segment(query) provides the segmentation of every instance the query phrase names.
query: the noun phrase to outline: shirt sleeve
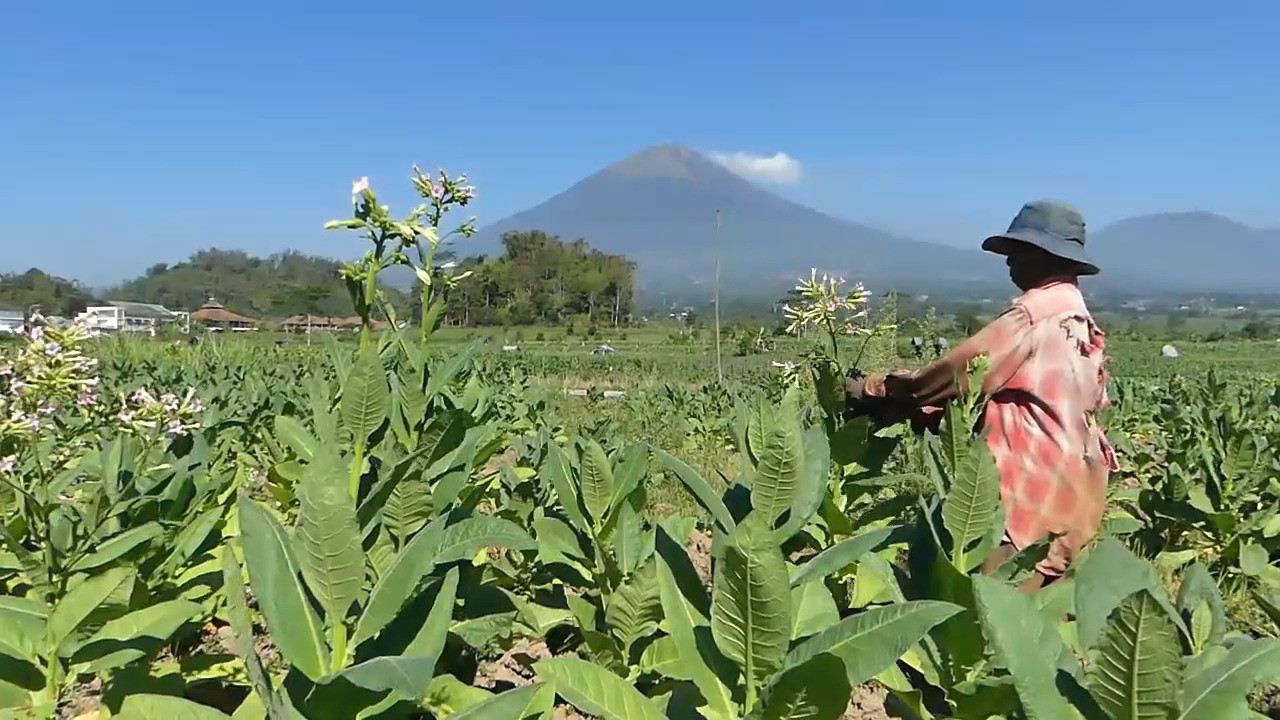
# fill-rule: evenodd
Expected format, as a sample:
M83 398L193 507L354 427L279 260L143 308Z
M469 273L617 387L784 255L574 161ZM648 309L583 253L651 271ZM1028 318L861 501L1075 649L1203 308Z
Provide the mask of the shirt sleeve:
M941 404L955 397L967 383L967 366L970 361L982 355L989 356L991 367L984 381L983 393L989 395L1006 384L1028 358L1030 349L1025 341L1031 325L1029 314L1022 306L1015 305L972 336L959 343L956 347L935 362L913 371L897 371L881 377L869 377L866 386L866 395L884 397L892 403L916 407Z

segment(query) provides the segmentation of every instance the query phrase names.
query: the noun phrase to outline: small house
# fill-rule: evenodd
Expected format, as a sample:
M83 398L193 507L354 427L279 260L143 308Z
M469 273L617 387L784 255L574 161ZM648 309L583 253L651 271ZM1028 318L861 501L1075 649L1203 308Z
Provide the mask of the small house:
M190 318L200 323L213 332L225 331L242 332L255 330L259 321L226 310L224 306L211 297L197 310L190 314Z

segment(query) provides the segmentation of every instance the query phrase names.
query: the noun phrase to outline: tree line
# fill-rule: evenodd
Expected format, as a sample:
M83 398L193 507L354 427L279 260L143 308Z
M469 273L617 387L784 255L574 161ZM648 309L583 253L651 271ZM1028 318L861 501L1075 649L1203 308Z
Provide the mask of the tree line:
M504 253L497 257L475 256L462 260L449 273L471 272L446 294L445 320L448 324L464 326L558 324L580 318L589 324L618 326L629 322L635 311L635 263L620 255L607 254L591 247L585 240L565 241L541 231L507 232L501 238Z

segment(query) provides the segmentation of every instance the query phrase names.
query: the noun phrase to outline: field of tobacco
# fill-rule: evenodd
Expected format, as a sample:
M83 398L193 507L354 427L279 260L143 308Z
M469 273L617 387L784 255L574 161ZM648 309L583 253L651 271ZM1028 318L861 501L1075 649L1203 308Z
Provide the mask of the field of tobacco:
M609 405L596 396L575 404L526 361L439 340L434 322L448 277L433 271L443 211L466 201L465 185L414 173L425 207L394 221L366 187L357 189L354 217L331 226L365 231L372 250L346 275L357 312L368 320L378 306L377 273L392 263L412 265L422 279L422 322L393 333L362 332L358 343L271 347L230 340L183 346L94 341L48 327L0 353L0 716L90 718L448 718L455 720L598 717L612 719L1059 718L1221 720L1269 716L1280 671L1280 461L1280 388L1262 379L1116 377L1106 423L1122 462L1104 530L1068 577L1031 596L1015 590L1045 547L1032 547L989 576L977 571L1002 534L995 467L983 441L970 437L979 399L953 402L935 435L843 417L838 382L851 359L840 338L878 335L861 310L867 294L829 279L806 281L792 318L823 340L792 362L727 384L668 382Z

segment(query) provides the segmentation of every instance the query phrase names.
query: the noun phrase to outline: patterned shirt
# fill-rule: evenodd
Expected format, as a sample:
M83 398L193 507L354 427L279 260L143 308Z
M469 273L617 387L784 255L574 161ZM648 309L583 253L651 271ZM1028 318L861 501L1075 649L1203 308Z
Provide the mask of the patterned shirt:
M1019 551L1049 535L1058 535L1050 543L1049 554L1036 568L1047 576L1059 576L1097 531L1105 511L1105 493L1109 473L1117 469L1113 451L1096 420L1096 413L1107 406L1104 335L1092 319L1075 281L1058 279L1043 284L1019 296L1008 310L935 363L915 371L868 378L865 394L885 397L898 408L934 409L957 394L956 377L963 379L968 361L985 353L991 362L981 390L988 400L983 417L989 445L999 470L1002 503L1005 511L1006 539Z

